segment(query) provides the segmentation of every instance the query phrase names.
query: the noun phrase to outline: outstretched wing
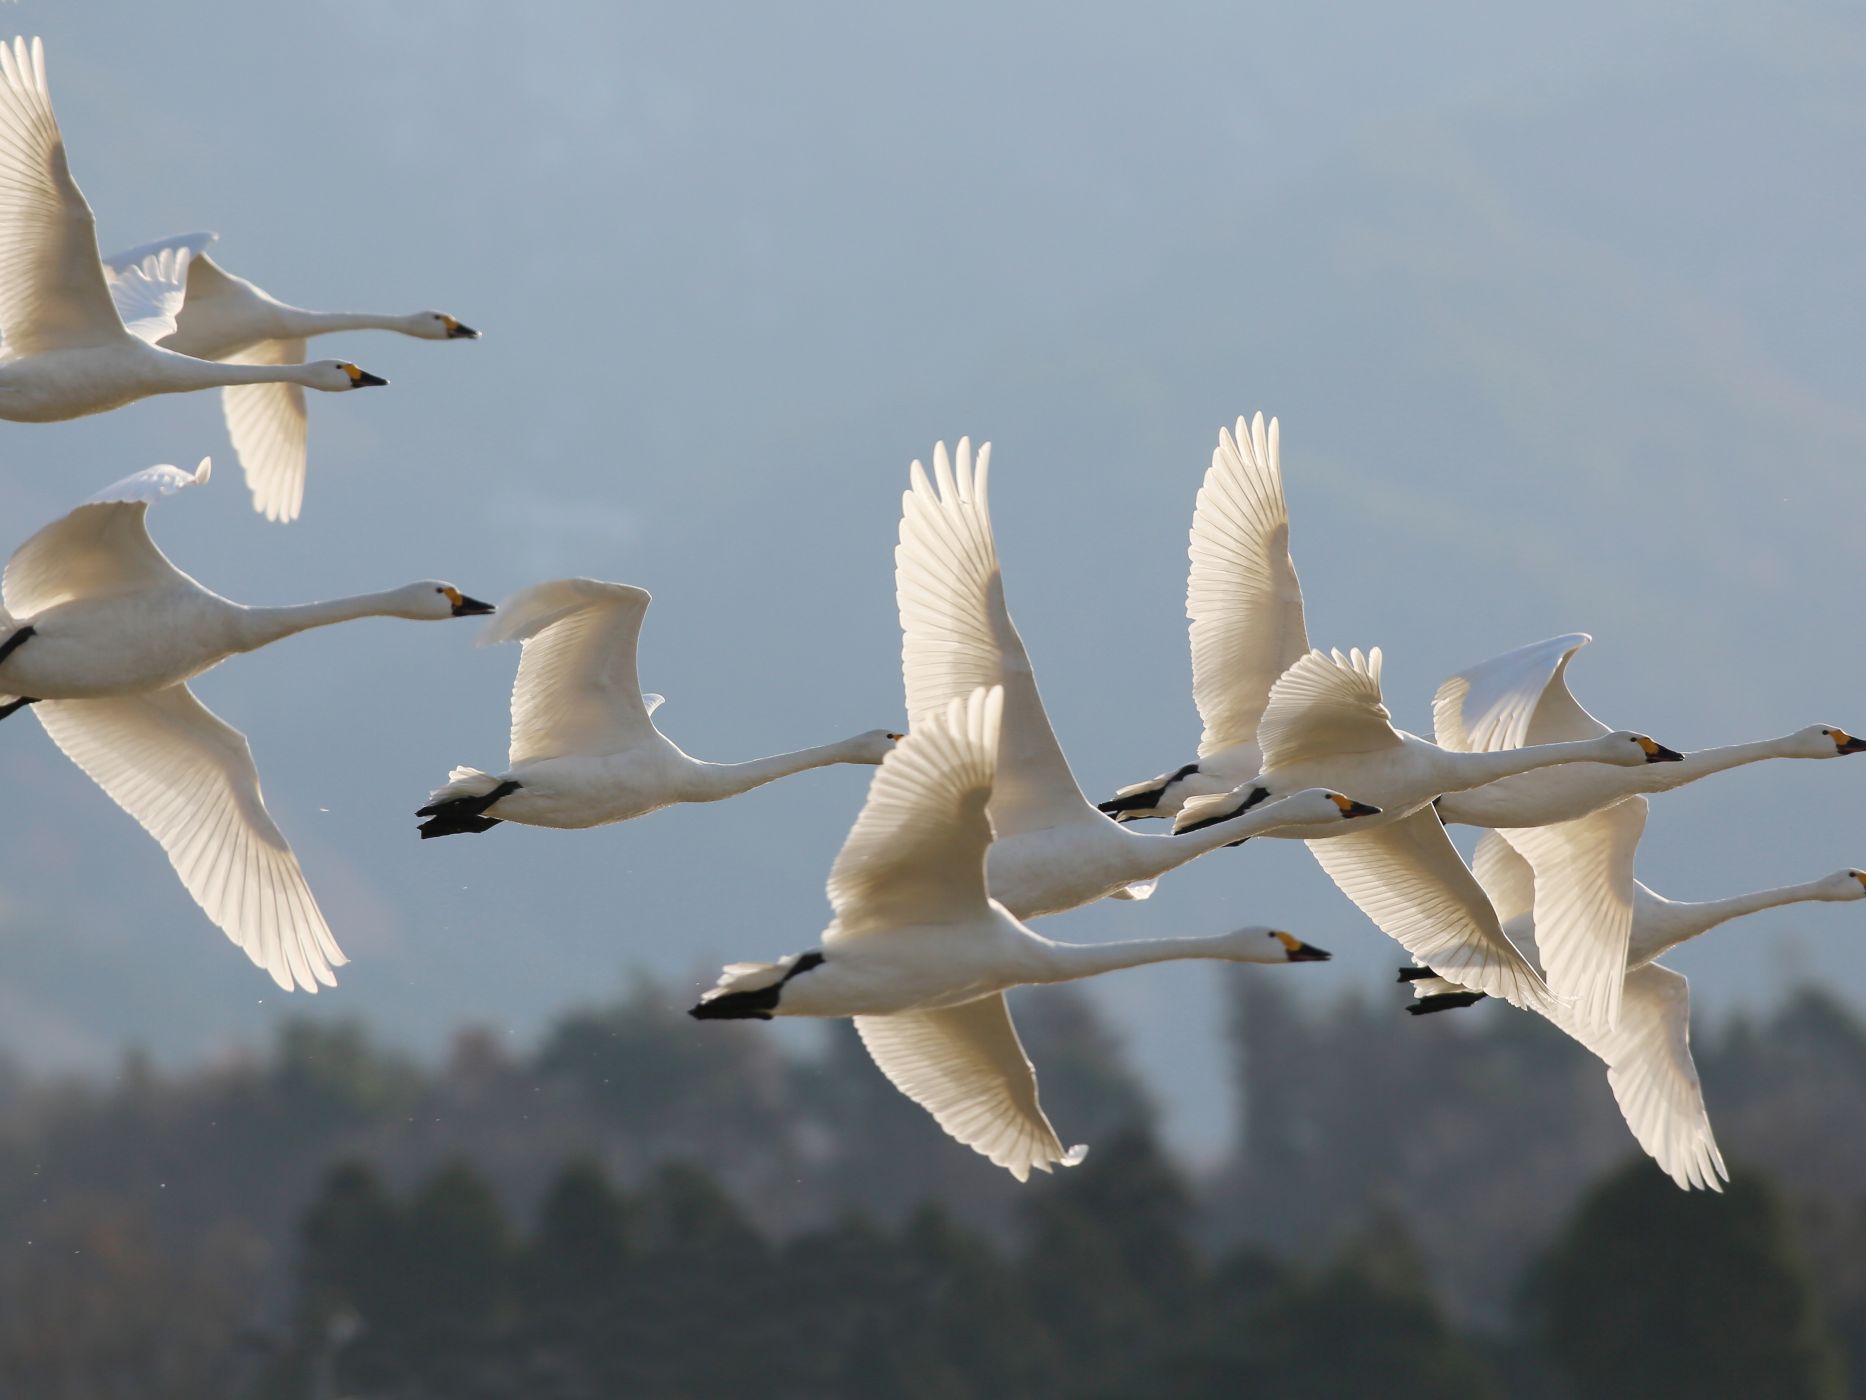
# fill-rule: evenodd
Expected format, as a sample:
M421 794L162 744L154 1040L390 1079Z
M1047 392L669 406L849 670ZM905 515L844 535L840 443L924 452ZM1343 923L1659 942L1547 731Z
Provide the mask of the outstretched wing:
M1279 424L1258 414L1249 424L1238 418L1234 435L1223 430L1197 498L1190 536L1187 598L1195 701L1204 724L1199 756L1257 741L1259 723L1275 681L1308 651L1302 594L1288 546L1289 524L1280 471Z
M1588 740L1612 732L1580 706L1566 687L1565 672L1569 661L1592 637L1578 632L1535 643L1489 659L1444 681L1434 699L1434 728L1438 746L1451 750L1478 752L1503 750L1535 744Z
M51 106L41 41L16 38L9 44L0 43L0 270L0 335L10 352L20 356L109 343L122 337L123 327L111 299L100 260L92 211L71 175L62 138Z
M987 815L1005 700L1002 688L993 686L916 717L910 732L884 759L871 784L868 797L831 870L827 889L837 919L825 936L826 948L847 937L893 930L904 925L949 924L983 917L989 908L984 859L993 834Z
M927 1110L948 1134L1007 1170L1022 1183L1033 1168L1048 1172L1055 1163L1073 1167L1087 1155L1084 1145L1065 1149L1040 1105L1035 1074L1019 1040L1003 994L996 994L955 1007L936 1011L854 1017L855 1026L874 1061L896 1088Z
M1510 941L1482 888L1458 855L1435 812L1429 807L1375 829L1306 843L1329 876L1378 928L1401 944L1417 961L1452 982L1545 1014L1553 1009L1547 988L1536 969Z
M1635 858L1650 806L1644 797L1634 796L1574 820L1539 827L1510 829L1500 833L1534 870L1536 936L1542 970L1554 995L1571 1002L1564 1013L1578 1024L1612 1028L1620 1016L1635 902Z
M1257 731L1265 772L1307 760L1349 753L1367 753L1401 745L1381 696L1380 678L1382 654L1377 646L1365 655L1357 648L1347 656L1314 650L1301 657L1275 682Z
M67 701L41 701L32 708L53 741L161 845L185 888L216 925L282 988L315 991L318 984L333 985L332 966L345 963L290 848L265 807L251 753L244 736L207 710L184 684L142 695Z
M0 598L13 617L27 619L69 599L111 596L157 586L182 576L146 533L145 516L149 503L210 479L212 460L204 458L192 474L169 465L155 466L122 479L31 536L12 556L0 581Z
M1625 1120L1639 1144L1680 1187L1721 1191L1720 1181L1729 1179L1712 1131L1689 1044L1690 987L1685 976L1655 963L1626 974L1624 1003L1618 1026L1611 1032L1560 1024L1609 1065L1608 1080Z
M217 240L217 235L204 230L155 240L102 258L107 277L122 272L154 256L170 250L187 255L191 260L203 254L208 246Z
M637 641L651 595L638 587L575 577L532 585L503 602L478 639L480 646L519 640L524 645L511 699L510 765L568 755L596 755L624 751L656 735L637 677Z
M225 386L222 391L223 412L231 439L253 497L254 509L272 521L289 522L297 518L302 510L307 457L308 424L305 391L301 384L279 383ZM225 357L225 363L264 365L303 363L308 349L305 338L263 340Z
M1495 910L1500 923L1507 925L1517 918L1533 913L1535 904L1534 872L1528 862L1496 830L1486 830L1478 840L1471 866L1472 873Z
M107 268L106 277L111 298L126 331L153 346L174 332L186 294L190 254L186 249L170 247L148 253L143 259L120 268Z
M999 837L1068 823L1105 821L1084 799L1051 727L1023 644L1008 612L990 521L987 488L989 443L980 448L974 470L969 440L960 440L956 464L948 459L943 443L935 449L932 481L917 460L911 467L911 487L904 495L896 564L897 596L903 634L903 675L910 723L983 686L1001 685L1005 691L1003 730L991 815Z

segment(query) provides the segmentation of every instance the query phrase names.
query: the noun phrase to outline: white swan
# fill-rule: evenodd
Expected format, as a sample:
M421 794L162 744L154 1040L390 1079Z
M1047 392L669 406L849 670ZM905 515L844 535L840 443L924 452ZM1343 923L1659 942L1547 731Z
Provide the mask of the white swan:
M1866 898L1866 871L1844 870L1817 881L1713 901L1689 903L1666 900L1635 880L1631 937L1621 1016L1612 1031L1582 1019L1570 1008L1558 1006L1545 1015L1607 1064L1609 1083L1629 1128L1641 1146L1680 1187L1721 1190L1719 1179L1729 1179L1711 1129L1689 1043L1689 986L1686 977L1654 961L1662 953L1727 921L1766 909L1803 901L1852 901ZM1479 840L1474 870L1516 944L1535 954L1540 924L1540 897L1548 873L1539 851L1536 863L1526 862L1499 833L1490 830ZM1408 1010L1417 1014L1468 1004L1482 997L1409 967L1400 973L1418 999ZM1647 800L1634 796L1610 809L1614 861L1629 868L1645 822ZM1547 859L1559 860L1559 850L1549 849Z
M918 715L940 712L981 685L1002 685L1006 691L1002 747L990 811L995 838L989 862L991 894L1019 918L1038 918L1107 897L1145 898L1159 877L1208 851L1281 828L1318 823L1331 827L1379 811L1315 784L1316 791L1289 791L1287 801L1187 837L1138 834L1107 819L1084 798L1048 720L1027 653L1008 612L990 518L988 496L989 443L980 447L975 468L969 439L960 439L955 465L942 444L936 445L932 480L917 460L911 466L896 552L896 585L903 635L903 675L910 725Z
M0 51L0 261L0 420L51 422L108 411L146 396L233 385L286 383L333 393L387 383L347 362L331 360L302 364L214 364L158 348L155 342L174 332L188 256L176 250L150 257L128 272L114 302L98 253L93 213L70 173L64 145L51 107L40 40L15 39Z
M368 615L434 620L492 611L444 582L426 581L388 592L291 607L246 607L211 592L173 566L148 536L144 521L149 502L209 479L206 459L194 473L160 465L122 480L35 534L14 552L0 581L0 718L31 705L52 740L160 843L186 889L212 920L284 989L332 984L331 966L345 962L285 840L267 812L247 741L198 702L184 682L221 661L307 629Z
M1580 764L1528 773L1444 797L1436 807L1443 821L1501 829L1517 845L1534 839L1545 853L1536 902L1541 965L1555 994L1576 1000L1571 1012L1583 1022L1610 1029L1617 1020L1633 913L1632 845L1620 839L1616 822L1601 811L1636 795L1666 791L1734 767L1773 758L1825 759L1866 751L1866 743L1835 727L1816 724L1776 739L1685 753L1679 762L1629 769ZM1461 751L1496 751L1528 744L1586 740L1609 732L1573 698L1564 678L1569 661L1592 638L1578 632L1526 646L1481 663L1445 681L1434 699L1435 733L1440 746Z
M816 949L767 963L733 963L690 1013L698 1019L769 1019L775 1016L850 1017L877 1065L895 1086L927 1110L948 1133L1024 1181L1032 1170L1079 1163L1087 1148L1065 1148L1040 1106L1035 1075L1016 1034L1003 992L1014 986L1075 980L1142 964L1196 958L1255 963L1305 961L1327 956L1280 931L1255 926L1212 938L1188 938L1083 946L1053 942L1029 930L987 892L985 866L993 835L989 814L1007 696L994 685L919 716L906 739L885 759L827 881L834 918Z
M533 585L502 603L499 618L480 636L480 645L517 640L524 644L512 695L508 768L499 775L458 767L420 810L422 838L486 831L501 822L556 828L584 828L628 820L676 803L719 801L800 771L837 763L878 764L901 735L876 729L832 744L740 763L714 763L691 758L659 732L651 717L663 697L641 694L637 678L637 643L651 595L637 587L576 577Z
M1281 832L1305 839L1335 883L1385 932L1432 966L1507 999L1541 1001L1547 994L1539 976L1508 942L1480 890L1427 805L1442 793L1489 782L1507 771L1486 765L1506 756L1453 754L1393 727L1379 691L1380 654L1309 652L1301 591L1288 546L1288 515L1280 475L1280 426L1260 415L1220 436L1197 499L1191 534L1188 597L1196 701L1205 725L1198 761L1123 791L1101 809L1122 819L1173 813L1180 832L1198 832L1299 788L1323 784L1381 807L1383 816L1350 829ZM1516 755L1523 769L1583 761L1639 765L1676 756L1645 737L1626 733L1586 746L1551 747Z
M446 313L429 310L400 315L311 311L285 303L218 265L205 251L217 235L196 232L146 244L103 260L112 295L126 314L146 264L170 254L185 261L185 297L174 317L174 329L156 343L163 348L201 360L254 365L288 365L304 362L308 337L332 332L376 329L429 340L477 339L480 333ZM291 521L302 508L308 430L303 386L281 382L226 387L222 401L227 425L257 510L270 520Z

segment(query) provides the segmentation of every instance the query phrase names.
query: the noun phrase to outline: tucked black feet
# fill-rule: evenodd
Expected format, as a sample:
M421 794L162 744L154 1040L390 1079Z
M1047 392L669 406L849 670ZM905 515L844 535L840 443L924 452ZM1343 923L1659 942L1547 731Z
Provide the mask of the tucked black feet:
M0 662L4 662L8 656L35 633L35 628L29 624L17 629L7 636L4 641L0 641Z
M0 706L0 720L7 718L20 709L37 703L37 699L33 697L21 697Z
M1405 1008L1408 1013L1416 1016L1469 1006L1486 998L1486 993L1465 990L1455 992L1435 994L1418 1000Z
M507 779L483 796L457 798L430 804L418 810L416 815L430 818L419 827L421 839L457 834L477 834L488 830L501 823L501 819L484 815L487 808L519 789L521 784Z

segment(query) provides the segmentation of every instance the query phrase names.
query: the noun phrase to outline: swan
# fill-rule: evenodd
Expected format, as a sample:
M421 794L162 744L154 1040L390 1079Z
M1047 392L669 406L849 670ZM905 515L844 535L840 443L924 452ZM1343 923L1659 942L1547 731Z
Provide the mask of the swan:
M1644 736L1623 732L1583 745L1549 746L1516 754L1520 768L1491 767L1504 755L1453 754L1392 726L1380 692L1381 651L1326 654L1309 648L1302 596L1288 545L1289 523L1280 470L1280 427L1260 413L1220 437L1197 498L1190 537L1188 593L1195 699L1205 726L1198 759L1152 781L1125 788L1100 810L1123 821L1169 813L1182 834L1207 830L1295 789L1319 785L1347 792L1382 809L1382 816L1352 827L1277 832L1306 840L1330 877L1381 929L1427 963L1497 995L1540 1002L1548 993L1539 976L1512 947L1428 803L1441 794L1548 764L1587 761L1641 766L1677 756Z
M1442 821L1500 829L1513 844L1533 838L1550 851L1536 902L1541 965L1555 994L1575 999L1580 1019L1611 1029L1618 1017L1633 913L1632 845L1616 840L1616 823L1600 813L1639 794L1663 792L1731 768L1773 758L1828 759L1866 751L1865 742L1834 726L1812 725L1778 738L1685 753L1678 762L1633 769L1580 765L1540 770L1442 797L1437 808ZM1591 637L1575 632L1496 656L1448 679L1434 697L1435 736L1441 747L1462 751L1498 751L1526 744L1586 740L1609 730L1576 701L1566 684L1566 667ZM1523 828L1537 828L1542 834L1529 839Z
M279 301L248 281L226 271L206 253L216 234L195 232L149 243L104 259L105 273L120 312L135 293L138 270L169 253L185 261L184 298L175 316L174 329L158 341L159 347L200 360L255 365L290 365L305 361L307 338L329 332L376 329L428 340L478 339L480 333L447 313L427 310L401 315L310 311ZM308 438L304 386L288 382L228 386L223 391L223 408L230 435L253 496L254 508L269 520L291 521L301 514Z
M201 704L185 683L225 659L311 628L372 615L430 621L493 611L445 582L427 581L380 593L289 607L248 607L218 596L175 567L148 536L145 519L149 503L210 479L211 462L205 458L192 473L164 464L127 477L32 535L8 560L0 588L0 718L30 706L53 742L160 843L184 886L212 921L283 989L333 985L332 966L345 963L287 842L266 809L247 740Z
M1689 984L1685 976L1654 960L1668 950L1727 921L1770 908L1806 901L1846 902L1866 898L1866 872L1850 868L1812 882L1705 902L1674 902L1633 881L1633 914L1621 1016L1612 1030L1583 1019L1566 1005L1544 1012L1554 1024L1606 1063L1610 1085L1628 1126L1644 1151L1682 1188L1703 1187L1718 1191L1729 1177L1711 1129L1689 1043ZM1560 859L1559 847L1536 848L1534 860L1525 860L1499 832L1487 831L1479 841L1473 869L1514 942L1534 956L1549 859ZM1645 823L1647 799L1632 796L1600 815L1617 862L1629 868ZM1406 1009L1415 1015L1469 1004L1483 997L1412 967L1400 971L1418 999Z
M151 395L227 386L279 383L339 393L388 383L347 361L327 360L303 364L215 364L157 347L157 342L173 333L185 291L187 251L173 249L152 255L125 272L114 300L98 254L93 213L68 168L66 151L51 107L41 42L17 38L0 46L0 180L0 419L25 422L59 421L108 411Z
M1257 964L1323 960L1328 956L1282 931L1253 926L1215 937L1078 945L1054 942L1034 933L988 893L985 869L993 832L989 814L1009 701L1004 688L992 685L918 715L908 735L882 763L860 813L833 866L826 886L834 915L817 948L772 963L732 963L689 1013L699 1019L770 1019L775 1016L849 1017L880 1070L900 1091L926 1109L946 1132L1024 1182L1032 1171L1079 1164L1087 1148L1065 1148L1040 1105L1035 1074L1016 1034L1004 993L1015 986L1070 981L1143 964L1198 958Z
M651 717L664 698L639 692L636 661L639 633L651 596L639 587L575 577L532 585L501 604L500 615L479 637L480 645L519 640L523 647L512 695L508 768L498 775L458 766L418 812L421 838L482 832L504 822L566 830L626 821L674 804L723 800L794 773L836 763L879 764L901 735L874 729L835 743L741 763L713 763L692 758L661 734Z
M970 440L960 439L955 462L938 443L931 480L919 460L911 464L896 552L896 590L903 634L902 665L908 716L936 713L981 685L1002 685L1006 692L1003 741L990 812L995 838L988 864L991 894L1018 918L1033 919L1108 897L1146 898L1160 877L1208 851L1288 826L1318 824L1329 829L1379 812L1324 785L1287 793L1285 801L1186 837L1133 832L1109 820L1084 798L1050 725L1027 653L1008 612L988 507L989 443L981 446L974 466Z

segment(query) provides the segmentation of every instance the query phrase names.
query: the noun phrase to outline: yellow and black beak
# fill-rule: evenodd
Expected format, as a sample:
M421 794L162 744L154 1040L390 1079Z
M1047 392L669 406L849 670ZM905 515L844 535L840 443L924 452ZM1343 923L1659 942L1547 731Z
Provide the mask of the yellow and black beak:
M1343 813L1344 818L1350 819L1381 814L1379 807L1355 801L1339 794L1331 794L1331 798Z
M353 388L385 386L390 382L386 379L372 374L351 363L342 363L341 367L350 379Z
M1640 736L1637 741L1644 752L1648 763L1673 762L1682 761L1684 754L1664 746L1646 736Z
M1866 888L1866 873L1858 870L1848 872L1861 884L1863 888Z
M1309 944L1288 933L1278 931L1272 935L1285 946L1288 962L1330 961L1333 954Z
M487 615L495 612L494 605L465 595L455 588L448 587L444 591L450 602L452 615L456 617Z
M1866 741L1852 736L1841 730L1835 729L1832 734L1838 753L1843 755L1866 752Z
M441 318L446 329L446 338L453 338L476 339L480 337L480 332L450 316L443 314Z

